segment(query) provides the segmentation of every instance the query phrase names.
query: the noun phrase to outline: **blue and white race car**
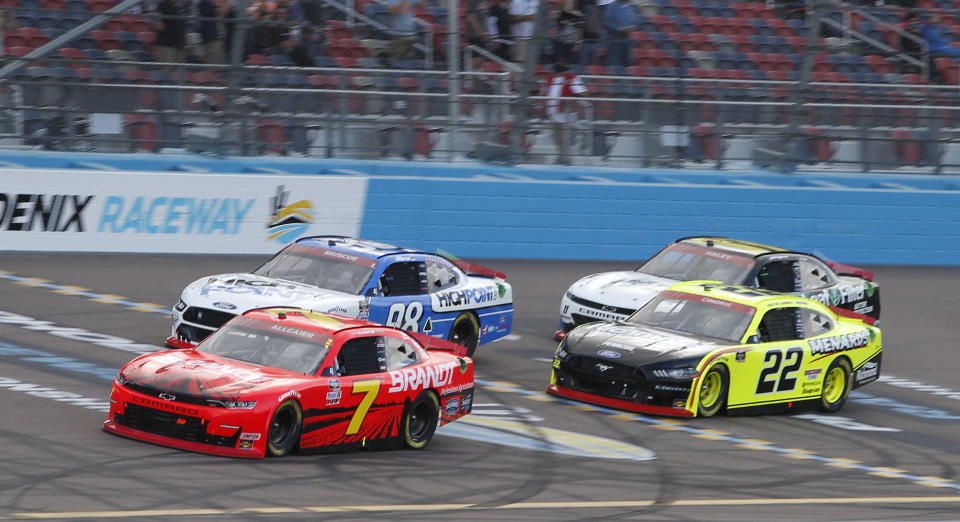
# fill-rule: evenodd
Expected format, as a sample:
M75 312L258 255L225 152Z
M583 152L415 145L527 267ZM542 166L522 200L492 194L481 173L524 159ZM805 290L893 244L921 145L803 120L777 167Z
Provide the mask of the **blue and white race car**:
M289 306L363 319L452 341L468 348L468 355L472 355L478 345L497 340L510 333L513 320L512 289L504 274L479 266L441 256L382 243L338 236L314 236L296 240L251 273L218 274L201 278L186 286L172 312L173 326L167 345L176 348L193 347L234 316L251 309L272 306Z

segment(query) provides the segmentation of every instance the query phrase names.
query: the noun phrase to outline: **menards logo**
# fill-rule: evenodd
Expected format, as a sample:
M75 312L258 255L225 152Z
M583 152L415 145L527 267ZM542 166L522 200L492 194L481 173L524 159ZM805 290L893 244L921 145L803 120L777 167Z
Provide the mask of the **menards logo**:
M855 333L810 340L809 344L812 354L825 354L857 348L868 345L871 335L866 329Z

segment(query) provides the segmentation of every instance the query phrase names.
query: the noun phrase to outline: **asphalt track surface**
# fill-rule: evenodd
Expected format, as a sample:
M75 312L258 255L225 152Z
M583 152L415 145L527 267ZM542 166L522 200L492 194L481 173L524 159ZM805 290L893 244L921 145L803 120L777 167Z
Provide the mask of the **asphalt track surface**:
M0 472L0 520L361 520L960 520L960 386L957 382L960 294L960 268L871 266L882 288L884 346L883 379L858 390L839 414L804 416L818 412L676 420L579 406L544 395L561 295L572 280L597 271L632 268L632 263L475 260L509 274L517 302L513 337L478 349L476 417L528 427L526 440L534 446L565 429L576 441L596 437L631 445L653 458L600 458L504 444L497 436L472 440L441 431L425 450L366 451L257 460L232 459L179 451L110 435L101 430L111 373L133 357L130 342L161 345L169 330L167 311L187 282L210 273L250 270L263 256L182 256L0 253ZM41 326L22 317L52 322Z

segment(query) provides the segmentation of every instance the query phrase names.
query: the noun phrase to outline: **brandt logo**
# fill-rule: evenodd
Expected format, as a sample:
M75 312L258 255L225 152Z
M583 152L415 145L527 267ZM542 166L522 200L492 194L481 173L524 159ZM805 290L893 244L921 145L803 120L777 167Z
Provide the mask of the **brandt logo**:
M157 396L161 399L169 401L174 401L176 398L176 396L172 394L166 393L162 393Z

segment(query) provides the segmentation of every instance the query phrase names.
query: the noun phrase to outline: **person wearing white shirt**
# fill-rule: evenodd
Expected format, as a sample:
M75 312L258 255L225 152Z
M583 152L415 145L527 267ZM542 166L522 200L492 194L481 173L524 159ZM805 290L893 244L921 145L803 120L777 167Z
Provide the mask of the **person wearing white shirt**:
M513 60L515 62L523 62L533 37L536 13L538 8L539 0L511 0L510 5L509 12L511 16L512 30L512 34L515 42Z

